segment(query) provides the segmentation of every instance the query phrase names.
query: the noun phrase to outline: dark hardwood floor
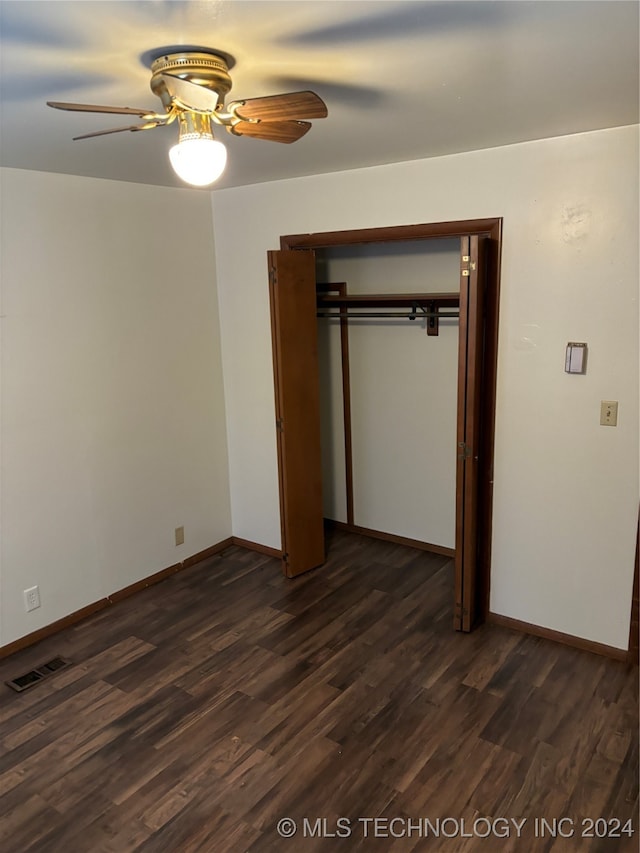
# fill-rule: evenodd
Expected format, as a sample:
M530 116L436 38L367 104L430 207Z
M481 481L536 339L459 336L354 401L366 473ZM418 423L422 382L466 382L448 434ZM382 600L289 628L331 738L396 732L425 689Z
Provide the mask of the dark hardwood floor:
M355 535L333 532L326 566L294 581L281 577L278 561L234 547L1 662L2 683L60 654L74 663L19 695L0 683L0 849L4 853L148 852L338 851L634 851L638 850L638 672L635 667L491 625L465 636L452 632L452 564L447 558ZM296 821L297 835L289 839L279 836L277 822L287 816Z

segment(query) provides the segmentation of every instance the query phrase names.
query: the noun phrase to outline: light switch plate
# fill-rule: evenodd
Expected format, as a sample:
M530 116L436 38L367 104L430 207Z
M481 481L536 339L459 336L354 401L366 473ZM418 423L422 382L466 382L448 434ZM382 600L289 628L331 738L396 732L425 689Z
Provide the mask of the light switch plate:
M569 342L566 347L565 364L565 372L575 374L585 374L588 348L586 343L580 342Z
M601 401L600 424L608 426L617 426L618 408L618 401Z

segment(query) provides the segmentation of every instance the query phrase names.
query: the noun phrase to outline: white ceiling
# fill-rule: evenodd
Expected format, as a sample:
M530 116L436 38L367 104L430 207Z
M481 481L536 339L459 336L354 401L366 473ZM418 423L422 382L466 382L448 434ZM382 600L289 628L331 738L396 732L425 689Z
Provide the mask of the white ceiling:
M309 88L325 99L330 114L293 146L221 134L229 152L229 165L217 186L225 187L441 155L638 122L638 2L585 0L507 0L503 2L323 0L208 0L0 0L1 76L1 164L5 166L172 186L180 185L168 163L167 150L178 139L175 125L133 134L128 132L73 142L73 135L129 123L126 117L54 111L45 105L47 99L157 109L161 104L149 89L150 72L142 57L154 48L186 44L217 48L236 57L231 98L251 97Z

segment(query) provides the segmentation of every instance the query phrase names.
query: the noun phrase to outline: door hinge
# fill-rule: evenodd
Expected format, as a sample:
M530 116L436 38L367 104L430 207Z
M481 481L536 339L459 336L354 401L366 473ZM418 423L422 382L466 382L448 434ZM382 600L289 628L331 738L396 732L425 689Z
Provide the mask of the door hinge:
M276 271L274 267L270 267L269 270L269 281L272 285L276 283Z
M277 431L283 431L284 428L282 419L277 419L276 422L276 427Z
M476 262L470 261L470 257L466 255L462 257L463 262L469 262L469 267L461 269L461 273L463 277L467 277L470 275L470 271L476 271Z
M289 560L289 555L287 552L283 552L282 555L282 559L284 562L288 562Z
M458 459L462 459L465 460L471 457L472 453L471 447L464 442L459 442L458 445L459 452L458 455Z

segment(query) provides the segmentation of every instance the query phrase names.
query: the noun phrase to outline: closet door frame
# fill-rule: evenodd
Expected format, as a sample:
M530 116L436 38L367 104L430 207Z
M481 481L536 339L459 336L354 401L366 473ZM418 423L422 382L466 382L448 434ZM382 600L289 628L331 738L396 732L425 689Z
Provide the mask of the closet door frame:
M475 391L480 396L480 440L477 512L475 520L478 534L478 556L475 577L475 623L462 630L469 630L484 620L489 612L494 452L498 331L501 247L502 239L502 217L446 222L289 235L280 237L280 249L285 250L311 250L350 245L464 237L475 235L486 238L487 253L483 329L484 342L482 367L478 376ZM464 415L458 410L458 420Z

